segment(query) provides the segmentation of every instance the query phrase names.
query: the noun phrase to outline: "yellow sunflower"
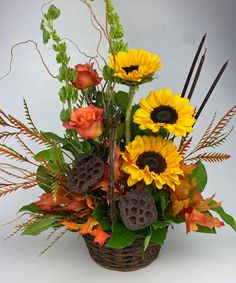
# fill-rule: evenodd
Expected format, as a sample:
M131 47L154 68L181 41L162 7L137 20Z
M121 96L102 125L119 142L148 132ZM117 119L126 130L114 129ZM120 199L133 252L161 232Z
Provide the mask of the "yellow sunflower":
M115 55L115 64L113 56L110 56L110 60L109 67L115 71L115 76L123 80L131 82L140 82L145 79L153 76L154 73L162 68L161 60L158 56L147 51L142 49L141 50L131 49L127 52L123 51L119 52Z
M128 182L128 186L132 186L138 182L143 180L147 186L154 181L157 188L162 189L163 185L167 184L170 188L175 189L175 185L180 185L179 176L184 173L180 167L180 162L182 161L182 157L173 143L160 137L140 136L136 136L135 139L126 146L126 150L122 156L124 160L122 167L122 170L129 175Z
M157 91L151 91L146 99L141 99L139 104L140 108L136 111L133 117L135 123L140 124L139 128L143 130L150 129L153 133L158 132L161 128L166 129L170 133L176 136L186 136L186 134L192 131L192 127L195 121L194 114L194 108L189 104L189 100L186 98L181 98L181 95L178 94L174 95L170 89L161 89Z

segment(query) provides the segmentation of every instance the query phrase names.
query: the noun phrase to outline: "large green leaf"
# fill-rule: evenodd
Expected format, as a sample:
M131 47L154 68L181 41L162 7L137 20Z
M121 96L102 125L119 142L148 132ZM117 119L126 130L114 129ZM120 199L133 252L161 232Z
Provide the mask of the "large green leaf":
M35 236L48 229L51 227L52 227L53 223L57 222L58 220L58 218L54 218L50 217L51 218L45 218L41 219L38 221L25 228L25 229L22 234L23 235L31 235Z
M51 159L49 150L45 150L38 152L34 157L34 158L36 161L40 161L41 163L41 161L46 162L50 160Z
M223 208L221 206L216 208L211 209L211 210L216 212L222 219L223 221L233 228L236 233L236 223L233 217L225 212ZM217 203L216 201L212 200L209 204L209 206L213 205Z
M122 222L118 222L113 225L112 234L111 238L108 241L106 245L108 247L114 248L117 249L121 249L126 247L132 244L134 241L136 237L136 236L135 232L132 231L127 229Z
M167 231L167 229L165 228L161 228L163 229L157 229L152 232L151 238L151 242L154 242L160 245L164 244L164 240L166 239Z
M61 137L56 134L52 132L41 132L41 134L50 140L54 141L58 143L64 144L66 141L66 139Z
M198 226L198 230L195 232L207 233L212 234L216 234L216 229L214 228L210 229L210 228L199 225Z
M51 177L43 166L39 166L37 170L37 176L36 178L38 182L39 187L45 191L46 193L50 193L51 191L51 186L52 184Z
M207 183L207 172L205 167L201 161L200 160L196 163L197 167L192 173L189 177L191 181L194 177L195 178L197 183L197 187L196 187L198 191L203 192L204 189Z
M128 93L123 91L117 91L119 92L115 93L115 99L116 103L119 107L124 115L126 114L127 104L128 106L129 97Z
M170 225L170 221L166 220L162 221L159 220L155 221L152 225L153 229L155 230L159 228L160 229L164 228Z
M40 211L39 207L35 206L36 205L28 204L30 205L26 205L21 208L18 213L28 211L34 213L36 213Z
M102 228L102 230L106 231L110 231L111 229L111 223L109 219L110 219L109 217L105 217L104 215L107 210L107 206L103 203L101 203L97 205L93 212L93 216L100 224Z

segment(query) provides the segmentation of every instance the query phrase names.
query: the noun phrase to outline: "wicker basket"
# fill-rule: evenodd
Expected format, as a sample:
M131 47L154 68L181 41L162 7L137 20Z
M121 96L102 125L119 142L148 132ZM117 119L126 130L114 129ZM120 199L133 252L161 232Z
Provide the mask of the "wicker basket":
M152 263L157 257L159 253L161 246L151 242L145 252L143 259L141 255L141 250L143 243L143 239L136 239L134 243L130 246L126 248L122 249L114 249L106 247L105 246L101 247L96 243L95 243L93 238L89 235L83 235L84 239L88 248L90 255L95 262L100 265L108 269L119 271L134 271L145 267Z

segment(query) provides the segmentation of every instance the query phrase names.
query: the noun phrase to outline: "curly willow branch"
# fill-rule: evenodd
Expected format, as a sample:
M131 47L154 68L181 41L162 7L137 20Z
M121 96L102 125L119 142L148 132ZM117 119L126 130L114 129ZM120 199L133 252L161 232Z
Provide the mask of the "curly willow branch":
M56 78L58 78L52 74L46 64L44 60L40 51L36 42L32 40L27 40L15 44L11 47L10 51L11 57L10 59L9 68L8 72L4 75L0 77L0 81L1 80L8 76L10 73L12 69L13 58L14 56L13 51L17 46L26 44L31 43L34 45L40 57L42 63L47 71L51 77Z
M86 53L87 52L82 51L79 47L74 41L69 38L65 38L67 37L61 39L65 41L66 40L70 42L70 43L74 45L78 52L88 58L89 58L89 62L90 64L91 60L94 60L96 63L100 71L102 71L102 70L97 59L95 59L99 56L98 55L94 56L91 56Z
M86 1L88 0L79 0L86 5L90 12L90 19L93 26L99 33L99 41L97 45L97 50L96 48L97 53L101 58L104 62L106 65L106 61L99 51L99 49L102 39L102 34L104 34L104 35L108 42L109 42L109 40L108 35L107 35L105 30L101 24L99 22L95 14L92 9L91 5ZM95 25L96 22L97 26ZM95 20L95 23L94 22Z
M52 0L49 1L41 5L41 11L43 18L44 16L43 8L48 5L52 3Z

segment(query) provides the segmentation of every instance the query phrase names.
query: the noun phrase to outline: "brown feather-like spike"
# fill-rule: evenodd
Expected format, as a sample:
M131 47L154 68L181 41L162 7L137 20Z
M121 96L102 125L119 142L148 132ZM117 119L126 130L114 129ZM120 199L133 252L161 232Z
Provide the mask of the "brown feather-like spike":
M230 155L222 153L218 153L217 152L213 153L206 153L200 154L196 156L189 159L187 159L187 161L194 160L202 160L206 162L212 162L210 163L217 162L221 162L230 158Z

